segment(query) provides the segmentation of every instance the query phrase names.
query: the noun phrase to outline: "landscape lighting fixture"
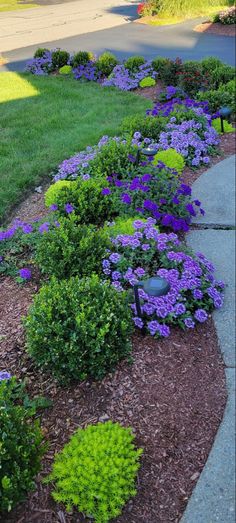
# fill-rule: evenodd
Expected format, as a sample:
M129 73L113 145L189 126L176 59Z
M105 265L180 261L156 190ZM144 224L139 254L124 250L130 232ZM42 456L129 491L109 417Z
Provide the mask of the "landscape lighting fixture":
M135 165L138 166L140 162L140 159L141 153L145 156L150 158L156 155L157 151L157 150L150 147L146 147L148 148L138 148L136 156Z
M157 277L152 277L146 280L142 281L139 282L134 285L134 292L137 315L137 316L141 318L142 316L140 301L138 289L141 288L143 289L145 293L149 295L149 296L158 297L166 295L169 291L170 289L170 285L168 281L164 278L156 276Z
M221 132L224 133L224 119L228 120L232 112L232 109L228 106L224 106L219 109L220 118L221 122Z

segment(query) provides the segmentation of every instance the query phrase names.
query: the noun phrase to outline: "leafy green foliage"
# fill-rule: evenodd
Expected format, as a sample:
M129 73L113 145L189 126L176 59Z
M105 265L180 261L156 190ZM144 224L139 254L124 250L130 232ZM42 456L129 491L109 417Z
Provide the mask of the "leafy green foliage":
M133 234L137 231L136 230L133 225L134 220L136 219L145 223L145 218L144 220L140 219L140 215L131 218L125 217L127 216L121 217L117 217L115 221L109 223L104 226L104 229L108 235L112 238L117 236L121 234Z
M24 499L28 491L34 489L34 480L36 475L39 471L41 458L46 447L42 445L42 433L40 429L38 421L32 422L28 417L35 413L37 405L36 399L34 405L26 395L24 399L25 403L23 404L19 402L19 395L15 378L0 381L0 483L0 512L10 511L16 504Z
M224 120L223 124L224 128L224 133L228 133L235 132L235 128L233 127L231 123L230 123L225 120ZM216 130L220 135L222 133L221 128L221 119L219 118L217 118L212 121L212 125Z
M131 116L124 118L121 128L124 133L128 133L132 137L137 130L140 132L143 138L149 138L158 141L161 132L165 130L167 122L168 122L168 118L162 117L143 116L135 115L136 116Z
M233 0L225 0L224 2L217 0L191 0L191 2L188 0L148 0L147 5L151 4L153 13L157 8L158 14L162 15L182 15L186 16L197 15L204 15L207 9L215 6L219 6L219 4L232 5Z
M162 66L159 71L159 77L162 82L166 85L170 85L177 86L178 84L179 78L179 74L182 72L183 68L183 64L181 58L177 58L174 60L167 59L165 65L163 62Z
M60 201L60 196L61 192L63 193L65 188L67 189L71 189L75 186L75 182L70 181L66 180L60 180L50 185L45 194L45 203L46 207L50 207L51 205L56 204Z
M160 56L159 56L152 60L152 66L155 72L159 73L160 77L162 76L162 73L164 69L167 65L169 61L168 59Z
M106 177L110 175L115 172L118 172L122 169L126 169L130 167L130 162L128 156L131 153L135 153L136 151L135 147L131 145L131 140L127 140L124 144L122 141L118 141L110 139L107 144L102 147L96 157L89 163L90 171L93 175L101 176Z
M0 242L0 259L2 260L0 264L0 274L7 275L14 277L18 276L19 269L33 263L33 255L35 247L37 241L40 236L38 229L39 223L32 224L32 232L29 234L24 234L21 228L17 230L12 238L5 240Z
M72 66L68 65L65 65L59 69L59 73L62 75L68 75L72 73Z
M178 76L178 80L177 85L185 92L194 97L198 90L202 88L208 87L209 83L208 76L208 72L203 72L201 62L195 61L186 61L183 65L180 73Z
M230 106L235 113L235 103L236 87L235 80L232 80L221 86L216 90L214 89L203 92L197 93L197 99L201 101L208 101L210 111L213 113L219 110L220 106Z
M228 65L222 63L220 66L213 70L209 73L209 80L210 88L213 89L218 89L220 86L225 84L231 80L235 80L235 67Z
M115 55L107 51L106 51L98 57L98 59L96 62L96 66L97 70L101 72L101 74L105 76L109 76L112 72L114 68L119 62L115 56Z
M61 218L55 227L46 234L42 234L37 246L36 251L35 260L42 272L50 276L54 276L61 279L76 275L83 276L89 275L93 272L100 273L102 268L101 263L104 256L110 244L108 236L102 229L97 229L93 226L78 225L74 215L67 218Z
M141 88L150 87L154 86L156 83L155 79L154 79L151 77L145 77L147 78L143 78L140 82L139 85Z
M164 163L166 166L170 168L175 170L180 175L182 174L185 164L185 162L184 157L180 154L174 149L171 148L164 151L160 151L155 155L153 163L156 165L160 162Z
M80 65L86 65L88 62L93 60L94 58L94 56L92 52L83 51L79 51L74 55L72 59L72 63L73 67L77 67Z
M45 53L49 52L49 49L45 48L39 48L35 51L34 56L34 58L41 58L43 57Z
M70 58L70 55L68 51L58 49L52 52L52 70L56 70L62 67L67 64Z
M125 503L136 494L135 483L137 472L139 468L139 458L142 453L142 449L135 449L134 442L134 437L130 428L125 428L116 423L109 421L103 424L91 425L84 429L78 429L60 453L56 455L52 471L49 478L55 485L53 496L57 502L63 502L70 511L74 505L80 511L93 518L96 523L106 523L120 514Z
M139 69L139 67L145 63L145 61L144 57L140 56L136 55L138 56L132 56L127 59L124 64L126 69L127 69L132 73L136 73Z
M129 354L131 350L131 345L129 339L132 331L131 318L131 313L124 293L119 293L110 285L100 281L97 275L93 274L90 278L80 279L76 277L66 280L59 281L53 278L48 285L42 286L39 292L35 297L33 304L25 321L28 351L38 365L51 372L60 381L64 383L75 380L84 380L89 376L96 379L101 379L108 371L112 371L120 360Z

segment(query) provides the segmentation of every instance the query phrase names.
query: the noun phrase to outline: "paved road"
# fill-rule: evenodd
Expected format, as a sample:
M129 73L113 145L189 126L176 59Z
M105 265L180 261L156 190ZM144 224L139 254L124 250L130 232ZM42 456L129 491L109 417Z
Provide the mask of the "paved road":
M109 50L113 52L121 59L134 54L139 54L143 55L148 59L153 58L158 55L165 56L172 58L179 56L184 60L195 59L201 59L206 56L216 56L228 64L235 65L235 57L234 38L194 32L193 28L196 24L196 20L172 26L156 27L133 23L133 22L107 29L53 41L41 40L41 46L51 48L60 47L68 50L71 52L78 50L89 50L99 54L105 50ZM26 61L32 57L38 45L32 45L4 53L4 56L10 61L1 70L21 71L25 68Z

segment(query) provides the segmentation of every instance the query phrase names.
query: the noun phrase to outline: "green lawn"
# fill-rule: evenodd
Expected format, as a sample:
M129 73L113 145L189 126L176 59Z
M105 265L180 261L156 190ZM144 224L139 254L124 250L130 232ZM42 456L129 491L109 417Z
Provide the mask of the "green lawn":
M119 132L119 125L124 117L135 113L144 114L146 108L151 107L151 102L131 93L125 93L112 88L103 88L97 84L89 83L81 84L75 80L61 77L37 77L27 74L19 74L7 72L0 75L0 102L1 106L0 141L0 218L5 218L14 205L24 198L28 189L38 185L61 161L89 145L95 144L103 134L114 135Z
M37 5L33 3L33 0L32 1L32 3L26 4L22 4L17 0L0 0L0 12L16 10L23 9L31 8L33 7L37 7Z

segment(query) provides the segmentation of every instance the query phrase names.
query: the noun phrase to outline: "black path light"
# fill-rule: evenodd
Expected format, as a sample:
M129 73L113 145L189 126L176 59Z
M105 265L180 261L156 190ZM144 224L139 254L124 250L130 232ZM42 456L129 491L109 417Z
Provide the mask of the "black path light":
M137 167L139 165L141 153L145 156L148 157L152 157L156 155L157 151L157 150L149 146L150 147L144 148L138 148L135 163Z
M224 106L219 109L220 118L221 122L221 132L224 133L224 119L228 120L232 112L232 108L231 108L228 106Z
M170 285L168 281L164 278L156 276L139 282L134 285L134 290L136 309L138 317L142 317L141 307L140 303L140 299L138 289L141 288L143 289L145 293L149 295L149 296L158 297L165 295L169 292L170 288Z

